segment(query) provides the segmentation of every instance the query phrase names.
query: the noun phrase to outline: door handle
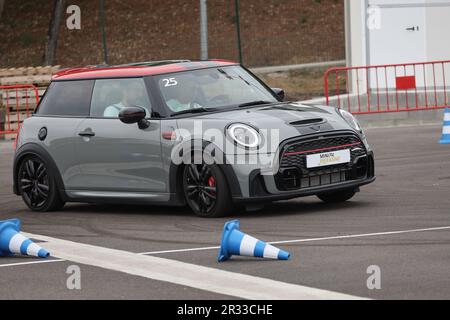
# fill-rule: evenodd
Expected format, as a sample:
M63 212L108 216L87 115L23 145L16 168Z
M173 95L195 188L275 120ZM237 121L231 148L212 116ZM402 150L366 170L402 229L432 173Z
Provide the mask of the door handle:
M417 31L415 30L419 31L419 26L413 26L405 29L408 31Z
M95 136L95 133L91 130L93 129L88 128L83 131L79 132L78 135L84 137L91 137Z

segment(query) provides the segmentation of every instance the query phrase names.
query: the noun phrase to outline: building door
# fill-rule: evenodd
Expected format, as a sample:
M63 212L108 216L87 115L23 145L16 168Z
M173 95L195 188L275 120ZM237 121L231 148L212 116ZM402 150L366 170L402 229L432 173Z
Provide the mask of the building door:
M394 4L390 1L383 5L382 3L375 7L371 5L369 11L372 14L377 14L376 8L379 8L379 26L368 27L368 65L374 65L397 64L404 63L423 62L427 60L426 39L426 10L425 6L417 5L410 6ZM416 68L412 67L388 68L390 69L379 71L378 76L374 74L370 74L370 79L371 87L386 87L386 77L389 89L395 87L395 80L396 76L416 76L416 86L423 86L423 67Z

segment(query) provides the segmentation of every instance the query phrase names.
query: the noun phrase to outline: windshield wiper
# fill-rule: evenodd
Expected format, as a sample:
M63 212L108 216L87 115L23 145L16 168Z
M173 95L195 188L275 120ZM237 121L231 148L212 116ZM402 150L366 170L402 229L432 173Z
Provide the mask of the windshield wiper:
M237 107L243 107L254 106L268 104L275 103L273 102L261 100L256 100L258 101L253 101L246 103L241 104Z
M214 111L217 109L215 108L209 108L199 107L201 108L196 108L184 110L172 113L171 116L171 117L184 114L190 114L208 112Z

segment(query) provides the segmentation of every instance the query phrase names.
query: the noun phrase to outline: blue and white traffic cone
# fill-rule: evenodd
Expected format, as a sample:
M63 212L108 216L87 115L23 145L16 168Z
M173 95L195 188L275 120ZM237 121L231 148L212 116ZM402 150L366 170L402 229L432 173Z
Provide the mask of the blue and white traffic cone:
M39 257L42 258L46 258L50 255L48 251L42 248L20 233L20 228L21 224L20 220L16 219L10 219L12 220L0 221L0 256L11 256L15 254L19 254Z
M222 236L221 246L218 257L218 262L222 262L228 260L233 255L238 255L256 257L273 259L284 260L288 260L291 255L287 252L279 249L244 233L239 230L239 221L237 220L226 222Z
M444 114L443 132L442 137L439 143L442 144L450 144L450 108L446 108Z

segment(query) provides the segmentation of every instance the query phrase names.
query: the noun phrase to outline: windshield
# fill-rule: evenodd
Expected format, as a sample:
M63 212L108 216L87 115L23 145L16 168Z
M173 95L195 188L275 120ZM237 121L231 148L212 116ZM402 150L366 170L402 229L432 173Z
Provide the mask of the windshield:
M178 73L166 74L156 77L163 98L167 106L171 112L176 113L195 109L206 110L210 110L248 105L266 103L275 103L277 101L273 94L269 91L256 79L250 74L242 68L238 66L231 66L227 67L213 68Z

